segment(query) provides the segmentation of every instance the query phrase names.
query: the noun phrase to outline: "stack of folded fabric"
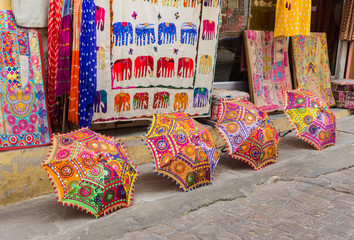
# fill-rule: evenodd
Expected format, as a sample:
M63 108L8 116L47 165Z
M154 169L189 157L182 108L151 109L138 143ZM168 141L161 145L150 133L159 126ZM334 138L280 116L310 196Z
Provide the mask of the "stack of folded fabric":
M336 80L332 81L332 85L333 93L338 108L354 109L354 79L339 79L341 80Z
M218 119L218 108L220 104L222 99L226 98L231 99L238 99L240 98L245 100L250 101L250 97L249 93L236 90L220 89L215 89L214 87L212 95L211 114L210 119L214 121L217 121Z

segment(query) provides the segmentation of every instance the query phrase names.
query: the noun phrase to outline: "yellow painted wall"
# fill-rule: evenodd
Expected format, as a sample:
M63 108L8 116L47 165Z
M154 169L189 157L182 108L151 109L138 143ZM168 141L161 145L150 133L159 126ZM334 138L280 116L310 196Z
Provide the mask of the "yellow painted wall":
M11 0L0 0L0 9L3 10L11 10Z

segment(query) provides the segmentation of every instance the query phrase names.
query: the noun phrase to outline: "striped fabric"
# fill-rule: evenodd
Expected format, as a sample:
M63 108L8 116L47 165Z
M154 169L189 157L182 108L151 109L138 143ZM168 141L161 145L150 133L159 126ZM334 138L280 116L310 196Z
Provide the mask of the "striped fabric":
M63 2L63 0L50 0L49 6L48 25L48 82L47 86L48 112L52 123L56 117L54 113L54 109L56 100L56 94L55 87L56 89L57 67L58 59L59 39L59 35L61 19L61 13Z
M79 84L79 60L80 38L81 20L82 4L82 0L73 0L73 36L72 55L71 78L70 95L69 102L68 117L68 121L78 124L78 110L79 88L78 90Z

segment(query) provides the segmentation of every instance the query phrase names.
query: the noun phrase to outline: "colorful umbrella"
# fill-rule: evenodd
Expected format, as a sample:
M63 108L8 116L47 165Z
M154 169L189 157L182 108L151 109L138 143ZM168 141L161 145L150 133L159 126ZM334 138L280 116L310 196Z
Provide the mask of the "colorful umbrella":
M241 99L234 100L223 99L219 108L219 119L216 125L219 132L222 136L226 144L227 151L232 158L246 162L256 170L258 170L269 164L277 162L278 152L278 148L279 138L276 130L269 118L267 114L248 101Z
M309 143L318 150L321 150L330 146L335 145L336 135L336 120L335 116L328 106L326 102L310 91L301 89L290 91L285 93L285 100L284 111L296 132L297 137Z
M136 168L130 160L123 145L119 140L96 133L86 128L68 134L56 135L53 138L53 146L49 155L43 163L43 168L47 170L55 188L59 202L66 206L68 205L83 209L97 217L115 210L122 207L127 207L132 205L134 184L138 176Z
M216 165L219 159L219 156L209 132L207 128L192 119L186 114L182 112L175 112L170 114L154 114L152 124L147 134L144 138L145 142L149 145L152 150L155 161L156 168L156 172L172 179L177 182L184 191L187 191L203 185L207 185L211 183L213 173Z

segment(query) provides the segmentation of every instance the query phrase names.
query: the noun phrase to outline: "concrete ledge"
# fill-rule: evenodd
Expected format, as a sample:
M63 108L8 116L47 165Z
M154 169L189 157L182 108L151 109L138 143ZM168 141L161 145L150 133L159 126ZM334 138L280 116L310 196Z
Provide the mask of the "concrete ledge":
M0 206L6 205L21 201L53 192L53 188L49 182L46 171L41 168L41 163L45 158L51 146L43 147L29 149L0 152ZM147 127L134 127L136 128L121 129L105 130L100 132L111 136L115 136L121 138L127 149L128 153L135 164L140 165L153 162L153 160L150 149L141 140L141 135L146 132ZM270 115L274 124L278 131L288 131L291 127L284 114ZM210 132L217 148L222 148L224 144L222 139L214 127L209 127ZM354 114L354 111L342 109L332 109L338 119Z

